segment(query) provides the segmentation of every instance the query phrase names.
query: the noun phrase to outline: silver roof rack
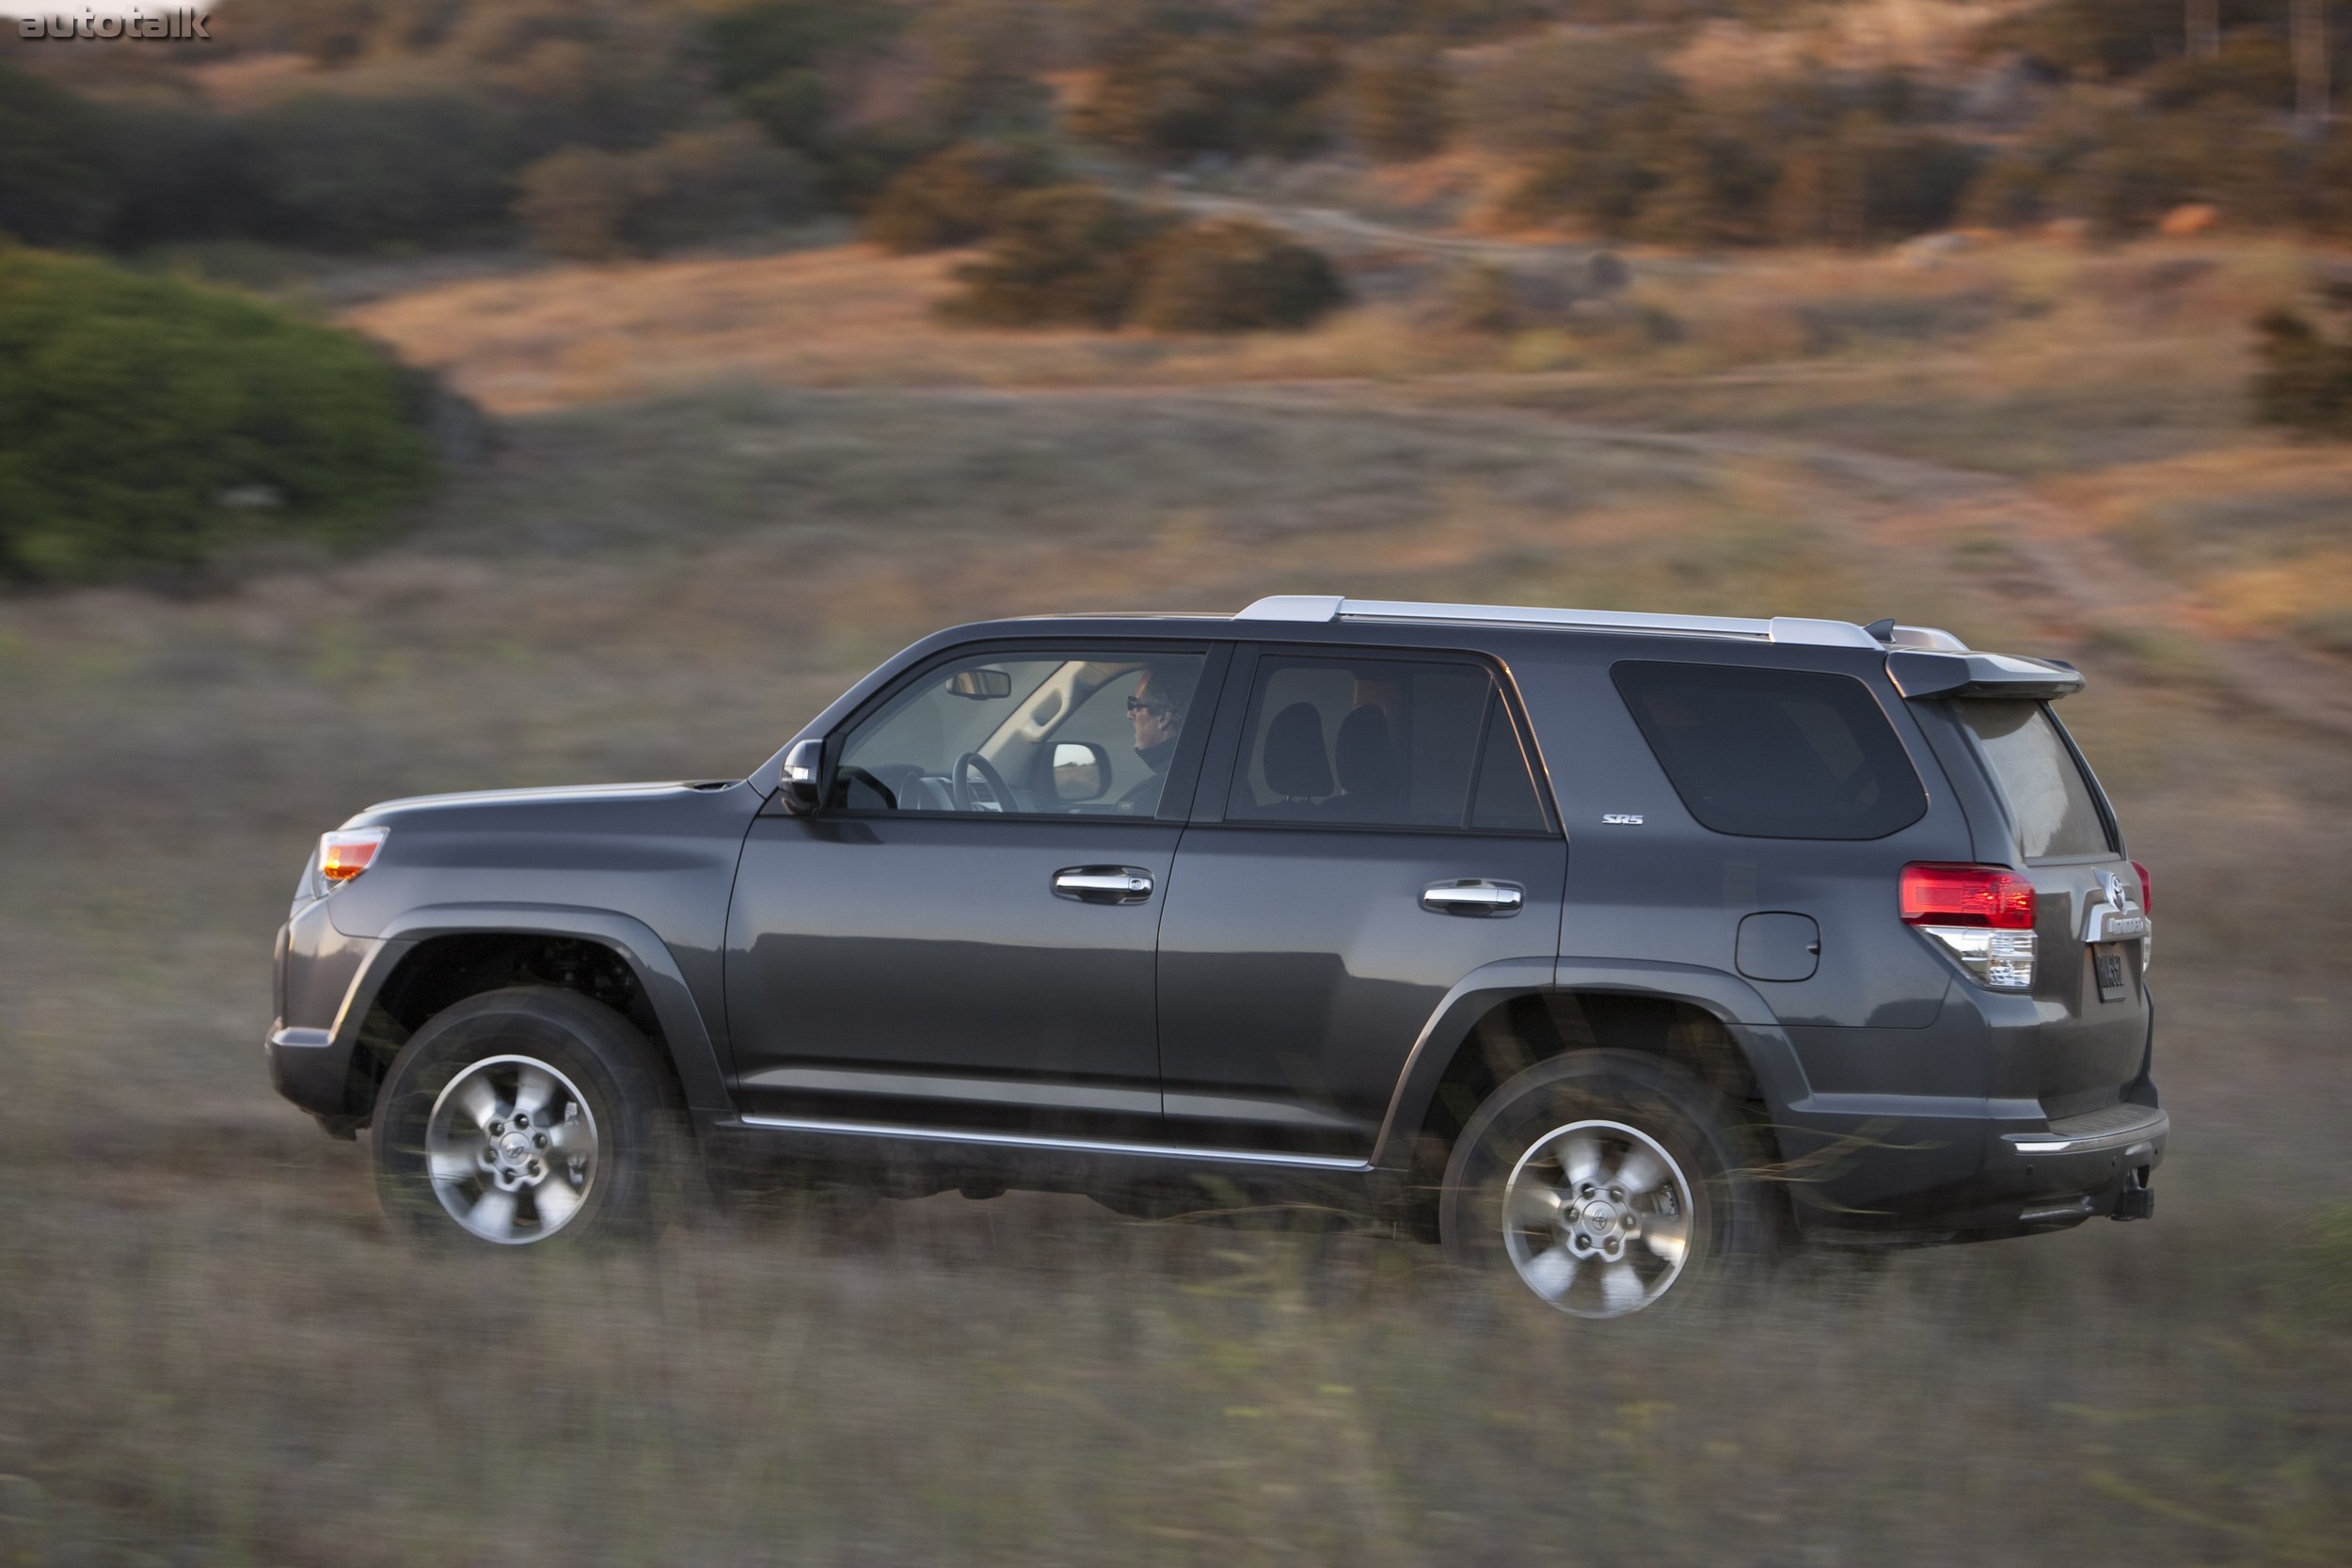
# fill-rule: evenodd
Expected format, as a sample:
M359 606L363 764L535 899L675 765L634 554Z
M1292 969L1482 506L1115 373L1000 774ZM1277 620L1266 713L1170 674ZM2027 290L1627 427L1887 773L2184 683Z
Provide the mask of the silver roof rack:
M1883 648L1893 646L1958 652L1966 646L1952 634L1932 628L1897 626L1890 645L1858 625L1840 621L1788 617L1756 618L1663 614L1547 608L1366 600L1322 595L1278 595L1262 598L1236 614L1233 619L1315 623L1341 621L1434 621L1721 637L1774 643Z

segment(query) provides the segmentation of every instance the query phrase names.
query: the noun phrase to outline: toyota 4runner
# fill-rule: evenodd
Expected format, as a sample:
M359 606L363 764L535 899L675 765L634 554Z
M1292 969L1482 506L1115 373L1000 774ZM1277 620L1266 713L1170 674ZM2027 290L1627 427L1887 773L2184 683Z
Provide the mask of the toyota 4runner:
M510 1245L559 1245L646 1224L677 1150L721 1187L760 1179L986 1197L1011 1186L1077 1191L1142 1213L1296 1192L1379 1215L1568 1313L1605 1318L1645 1308L1788 1239L1891 1245L1995 1238L2149 1215L2169 1127L2151 1077L2150 882L2052 704L2083 685L2067 664L1975 651L1930 628L1279 596L1230 615L994 621L935 634L886 661L744 780L437 796L378 804L321 838L278 939L269 1061L276 1087L337 1135L366 1127L387 1212L421 1232Z

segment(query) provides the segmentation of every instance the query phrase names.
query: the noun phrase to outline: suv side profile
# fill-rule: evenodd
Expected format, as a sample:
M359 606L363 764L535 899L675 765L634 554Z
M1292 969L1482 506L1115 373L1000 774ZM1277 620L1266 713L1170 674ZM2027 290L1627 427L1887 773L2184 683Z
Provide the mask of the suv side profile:
M729 1183L779 1179L986 1196L1014 1186L1079 1192L1144 1214L1302 1191L1386 1218L1571 1315L1610 1318L1651 1307L1789 1240L1884 1246L1989 1239L2148 1215L2169 1127L2151 1077L2150 890L2092 774L2050 705L2083 684L2069 665L1981 652L1927 627L1279 596L1230 616L1064 617L990 622L936 633L886 661L744 780L437 796L375 805L321 839L278 942L274 1084L338 1136L367 1127L387 1212L421 1235L507 1245L566 1245L648 1223L674 1155Z

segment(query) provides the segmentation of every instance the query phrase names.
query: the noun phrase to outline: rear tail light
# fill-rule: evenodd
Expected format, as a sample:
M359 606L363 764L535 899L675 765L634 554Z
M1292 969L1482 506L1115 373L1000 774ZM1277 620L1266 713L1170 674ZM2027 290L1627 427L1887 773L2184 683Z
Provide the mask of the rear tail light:
M1900 882L1901 918L1939 942L1981 986L2003 990L2029 990L2033 985L2037 947L2034 930L2036 901L2033 885L2020 874L2003 867L1959 864L1916 863L1904 867Z
M330 886L341 885L358 876L370 866L388 836L389 830L380 827L329 832L322 835L318 854L320 874Z
M2153 915L2153 879L2149 869L2142 863L2135 861L2131 863L2139 879L2142 894L2141 908L2143 913ZM2153 958L2153 929L2139 940L2140 968L2143 977L2148 972Z
M2034 926L2036 899L2032 885L2024 876L2003 867L1957 864L1915 863L1904 867L1901 878L1902 916L1906 923L1978 927L2028 930Z

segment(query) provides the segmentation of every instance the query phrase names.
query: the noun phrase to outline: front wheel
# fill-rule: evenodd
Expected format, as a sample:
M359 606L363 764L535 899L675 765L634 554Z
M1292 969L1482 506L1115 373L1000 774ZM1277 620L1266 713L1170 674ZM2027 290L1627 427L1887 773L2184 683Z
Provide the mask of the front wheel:
M1552 1307L1576 1317L1612 1319L1687 1299L1727 1274L1737 1259L1762 1251L1768 1229L1763 1203L1742 1159L1735 1117L1714 1090L1673 1064L1635 1053L1604 1050L1575 1053L1536 1064L1492 1091L1454 1146L1440 1202L1438 1229L1449 1258L1463 1270L1512 1282Z
M514 1246L577 1243L644 1225L650 1218L673 1132L675 1095L644 1037L611 1009L561 989L519 987L480 995L455 1005L423 1024L394 1060L379 1094L372 1143L380 1198L389 1216L420 1237Z

